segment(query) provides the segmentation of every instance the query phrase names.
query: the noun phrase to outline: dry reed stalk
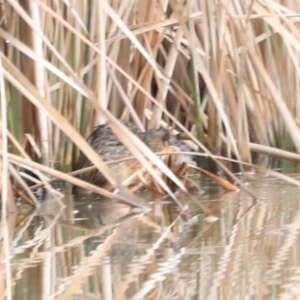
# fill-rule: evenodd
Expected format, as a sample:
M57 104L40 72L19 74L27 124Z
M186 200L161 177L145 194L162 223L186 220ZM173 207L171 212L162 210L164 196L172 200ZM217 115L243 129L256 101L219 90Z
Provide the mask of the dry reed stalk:
M105 57L106 55L106 44L105 40L106 22L106 16L104 12L105 7L107 4L107 0L99 1L97 9L98 13L98 28L97 33L98 31L97 39L101 54L98 60L98 67L97 65L98 72L97 74L98 80L97 84L98 88L97 92L99 105L106 111L108 105L108 101L106 89L107 84L106 81L107 80L106 61ZM105 121L101 115L97 119L99 125Z
M77 143L81 143L81 149L84 153L86 146L90 151L87 157L96 165L100 165L101 172L107 176L108 180L115 186L125 195L130 199L136 198L124 188L118 181L107 166L102 160L92 149L87 143L74 129L60 114L39 95L31 84L11 65L5 59L6 63L5 68L9 68L9 71L4 72L6 78L28 97L33 103L46 111L50 119L52 119L60 129L66 132L68 136L73 136ZM19 81L17 82L11 74L13 73L17 76ZM21 83L28 88L25 91L23 87L20 83ZM29 95L29 88L31 93Z
M48 182L48 180L39 170L33 169L33 173L38 176L39 180L38 182L39 182L49 191L50 195L60 203L59 197L60 198L62 198L62 194L56 192L58 191L53 190L53 189ZM36 207L39 207L39 202L35 196L32 192L32 189L29 188L26 183L22 178L22 177L29 178L21 174L19 174L24 176L19 177L17 171L13 169L13 167L14 166L10 166L13 170L14 176L15 180L16 179L26 192L28 196L32 199ZM29 155L25 152L23 148L8 130L7 134L8 138L11 143L18 151L22 157L29 161L32 161ZM34 145L31 147L36 148L37 146L38 145ZM21 193L18 190L17 193ZM24 196L21 197L24 198Z
M44 60L43 44L42 40L39 34L41 31L41 26L40 13L38 5L33 1L28 0L29 8L29 14L35 25L35 31L30 31L27 33L32 35L32 45L29 45L38 57ZM41 135L41 147L43 155L42 154L43 163L47 165L51 162L48 158L53 156L51 152L51 146L52 140L50 139L51 133L47 116L44 112L38 110L39 124ZM34 61L34 68L33 81L39 92L42 97L46 97L45 74L43 66Z
M27 167L35 169L61 179L62 180L89 190L92 192L102 195L107 198L116 200L120 202L134 207L145 208L144 206L139 205L137 201L131 200L133 199L123 197L118 195L114 195L106 190L100 188L80 180L62 172L53 169L25 159L15 155L8 154L8 159L14 164L16 164L25 168ZM1 157L3 152L0 152Z
M15 0L8 0L5 5L6 13L2 19L0 34L2 40L1 53L36 86L38 91L44 95L51 106L85 137L90 132L94 125L107 120L111 122L116 133L122 135L126 133L106 110L107 107L116 117L131 118L142 128L156 127L163 122L174 125L189 134L193 124L197 123L197 130L204 145L191 138L200 147L207 146L210 151L251 163L251 143L288 149L300 149L299 130L295 120L299 118L300 109L298 102L300 69L298 63L300 44L296 14L300 4L281 1L269 1L267 7L256 1L239 2L231 0L224 2L203 0L199 2L179 1L175 5L173 1L151 1L145 5L138 2L111 1L91 2L73 1L69 7L64 2L54 3L50 1L24 1L23 7ZM31 133L38 144L42 143L47 135L51 146L45 151L51 153L51 160L59 159L60 164L70 165L77 153L74 149L71 131L65 131L57 124L51 124L46 130L45 119L38 116L49 114L39 110L34 102L27 103L31 95L26 95L6 81L11 108L9 112L9 126L14 136L20 139L24 133ZM140 154L144 148L139 144L136 149L128 137L123 137L123 141L147 168L152 168ZM167 177L174 176L161 165ZM146 157L151 160L155 157L147 152ZM156 166L162 164L156 159ZM146 114L151 109L152 115ZM17 125L15 120L22 120Z
M1 109L0 122L1 131L0 132L0 147L3 154L0 160L0 172L1 184L0 188L1 192L1 206L2 204L1 214L3 218L6 218L9 213L16 213L16 207L15 203L11 184L10 177L8 158L8 142L6 133L7 131L7 102L5 90L4 77L2 67L2 61L0 57L0 105Z
M76 77L75 76L75 81L80 85L92 101L93 105L96 101L92 98L94 98L94 95L88 90L78 81ZM169 175L167 176L170 176L174 178L173 180L177 181L177 183L183 190L184 188L180 182L174 177L172 173L171 173L166 169L165 168L165 172L168 172ZM163 182L160 183L164 185L164 189L168 190L171 195L172 195L171 191L165 186ZM98 111L103 113L103 110L99 109L99 107L97 106L95 107ZM123 139L124 143L129 142L130 145L130 142L127 138ZM164 169L164 167L161 163L157 161L157 163L161 166L159 167ZM141 159L143 159L143 163L146 164L148 163L142 158L144 157L140 156ZM145 152L150 154L153 160L154 156L149 152ZM118 185L118 189L122 190L123 189L119 186ZM47 42L47 43L49 47L49 42ZM174 195L171 197L175 197ZM105 116L108 117L108 116L109 115ZM147 166L150 167L150 165Z

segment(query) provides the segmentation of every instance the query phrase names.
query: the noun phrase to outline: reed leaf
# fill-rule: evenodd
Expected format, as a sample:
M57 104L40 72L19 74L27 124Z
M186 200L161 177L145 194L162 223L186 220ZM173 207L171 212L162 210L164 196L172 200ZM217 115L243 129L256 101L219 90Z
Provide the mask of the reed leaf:
M2 113L7 114L7 130L3 127L2 133L10 132L20 145L24 145L24 134L30 134L41 151L43 164L68 170L77 158L80 149L124 196L136 200L84 140L96 125L106 122L152 177L157 178L158 185L175 200L174 194L156 172L156 168L184 191L184 184L159 158L120 123L118 119L134 121L141 130L165 126L184 133L200 150L208 155L216 154L251 164L253 151L297 159L295 155L278 150L300 151L299 126L300 105L298 100L300 67L298 63L300 40L298 19L299 3L284 1L269 1L267 5L258 1L169 1L109 1L72 1L72 3L35 0L29 1L6 0L1 16L0 32L1 46L0 50L3 69L3 86L6 92L1 104ZM31 145L27 144L23 149L33 161L40 161ZM225 166L217 162L223 170L238 180ZM8 153L22 153L14 145ZM1 147L6 161L5 149ZM240 164L242 170L246 165Z

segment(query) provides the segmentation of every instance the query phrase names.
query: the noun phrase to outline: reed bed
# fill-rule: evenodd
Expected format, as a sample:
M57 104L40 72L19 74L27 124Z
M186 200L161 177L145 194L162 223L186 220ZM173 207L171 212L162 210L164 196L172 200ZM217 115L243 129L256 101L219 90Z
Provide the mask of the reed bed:
M215 154L252 165L252 151L288 158L295 159L291 152L300 153L300 137L299 126L300 104L298 100L300 71L299 64L300 40L298 14L300 4L295 1L206 1L166 1L93 1L7 0L0 3L0 26L1 160L3 215L8 211L15 211L13 191L16 183L24 189L30 198L34 197L25 179L23 168L33 171L54 197L59 197L47 182L54 176L90 188L87 183L81 182L55 170L69 171L81 150L119 191L120 197L138 206L136 197L124 186L84 139L96 125L107 122L136 158L150 174L155 175L155 167L184 191L184 186L179 178L123 125L118 120L129 120L136 123L141 130L166 126L185 133L199 150L209 155ZM172 197L176 197L164 182L158 179L159 186ZM112 193L94 187L101 194L116 198ZM235 180L234 175L223 165L219 165Z

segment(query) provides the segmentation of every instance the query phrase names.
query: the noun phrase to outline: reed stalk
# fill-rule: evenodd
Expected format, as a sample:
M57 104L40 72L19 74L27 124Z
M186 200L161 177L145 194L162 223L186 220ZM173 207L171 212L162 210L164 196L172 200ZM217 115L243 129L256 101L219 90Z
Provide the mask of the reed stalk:
M124 143L151 174L155 175L152 163L184 190L180 181L165 165L123 128L118 119L134 121L141 129L157 128L163 125L182 131L202 149L209 153L237 159L242 162L251 164L253 152L266 152L274 148L300 153L299 119L300 109L298 98L300 69L298 63L300 40L298 19L299 3L290 1L269 1L267 6L258 1L168 1L109 1L72 1L72 3L35 0L8 0L1 5L0 46L5 97L1 93L2 117L7 114L7 122L2 121L2 171L7 173L8 157L5 153L5 125L31 159L52 167L69 170L78 156L78 147L124 195L130 196L115 176L83 139L90 133L95 125L108 122ZM30 135L42 154L41 159L30 145L25 143L25 133ZM15 145L7 151L20 155ZM160 181L161 186L173 197L172 192ZM286 152L272 152L280 156Z

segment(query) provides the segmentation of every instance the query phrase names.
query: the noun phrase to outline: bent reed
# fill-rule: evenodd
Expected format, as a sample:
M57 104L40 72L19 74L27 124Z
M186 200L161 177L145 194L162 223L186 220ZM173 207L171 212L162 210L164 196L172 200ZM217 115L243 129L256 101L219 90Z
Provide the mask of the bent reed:
M187 135L202 152L236 159L251 165L253 161L252 151L289 158L289 152L300 152L299 66L298 61L300 46L299 24L297 14L300 9L300 3L293 1L271 0L266 7L261 1L240 2L229 0L225 6L217 0L183 1L174 5L174 1L133 1L129 3L122 1L72 1L72 6L68 6L62 1L57 3L49 0L35 2L28 0L16 5L16 0L7 0L2 7L0 34L1 149L2 199L13 211L14 191L21 188L27 196L33 197L26 182L22 167L29 168L37 174L37 169L31 167L33 161L40 161L42 173L36 175L55 199L56 194L47 183L51 178L46 177L55 167L68 172L80 155L96 168L101 183L106 177L112 185L118 188L122 197L133 197L114 176L114 170L109 169L103 161L116 154L97 153L84 139L96 126L107 122L126 147L117 151L139 157L138 162L153 174L149 160L159 167L159 162L148 149L159 150L163 147L164 133L160 128L170 127ZM158 147L140 131L135 134L148 146L144 154L142 145L136 145L124 134L117 120L134 120L140 129L157 130ZM161 172L181 186L179 178L161 164ZM158 183L172 198L177 197L158 179ZM223 165L219 165L231 179L235 176ZM10 154L23 158L27 163L12 160ZM280 153L273 148L286 151Z

